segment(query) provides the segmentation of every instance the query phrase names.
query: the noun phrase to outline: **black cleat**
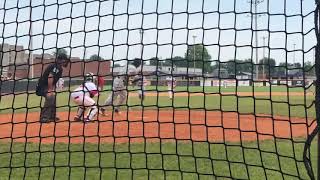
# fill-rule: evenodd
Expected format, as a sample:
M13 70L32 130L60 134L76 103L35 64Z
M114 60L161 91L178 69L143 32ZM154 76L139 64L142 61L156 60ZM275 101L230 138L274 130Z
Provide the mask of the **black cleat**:
M75 116L74 118L75 119L73 120L78 122L83 120L77 116Z
M114 112L119 115L121 115L121 113L119 109L115 109Z
M42 118L44 119L40 119L41 124L42 123L46 123L55 122L55 120L54 119L50 119Z
M107 114L105 109L104 108L100 108L100 109L99 113L103 116L107 116L109 114Z

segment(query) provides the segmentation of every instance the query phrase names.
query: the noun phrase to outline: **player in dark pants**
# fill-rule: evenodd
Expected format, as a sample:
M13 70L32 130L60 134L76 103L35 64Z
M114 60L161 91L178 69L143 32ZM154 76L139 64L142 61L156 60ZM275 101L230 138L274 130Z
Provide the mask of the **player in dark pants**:
M69 58L65 55L63 54L58 56L56 61L54 64L50 64L45 70L43 74L39 80L36 92L38 94L37 95L45 97L45 101L44 105L41 110L40 118L40 122L44 123L49 122L58 121L59 119L56 115L56 103L55 86L57 82L62 76L63 68L61 67L67 67L69 63Z

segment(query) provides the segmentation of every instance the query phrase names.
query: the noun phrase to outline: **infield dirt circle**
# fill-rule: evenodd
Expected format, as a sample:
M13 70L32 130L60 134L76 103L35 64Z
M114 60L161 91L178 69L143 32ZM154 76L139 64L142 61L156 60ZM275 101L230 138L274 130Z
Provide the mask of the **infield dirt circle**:
M119 143L132 142L157 141L161 138L163 140L185 140L215 142L229 142L254 141L267 139L282 138L306 137L315 126L305 119L293 118L274 116L273 117L248 115L239 115L238 113L214 111L179 110L155 110L133 111L124 111L121 115L113 114L103 117L100 114L95 122L90 123L76 122L72 120L76 112L59 112L58 115L61 119L60 122L43 124L39 123L39 112L30 113L4 114L0 115L0 141L55 143L59 142L64 143L82 143L86 142L95 143L109 143L114 142Z

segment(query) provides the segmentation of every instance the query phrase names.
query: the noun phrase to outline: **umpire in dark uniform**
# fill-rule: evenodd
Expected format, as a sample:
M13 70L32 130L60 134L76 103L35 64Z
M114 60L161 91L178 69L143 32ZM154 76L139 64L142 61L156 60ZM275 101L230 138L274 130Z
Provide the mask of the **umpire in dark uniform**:
M67 67L69 63L69 59L67 55L65 54L61 54L57 56L55 63L51 64L46 68L44 72L40 78L36 89L36 93L37 95L45 97L45 101L44 105L41 109L40 120L40 122L44 123L58 121L59 119L56 115L56 102L55 87L57 82L62 76L63 71L63 67Z

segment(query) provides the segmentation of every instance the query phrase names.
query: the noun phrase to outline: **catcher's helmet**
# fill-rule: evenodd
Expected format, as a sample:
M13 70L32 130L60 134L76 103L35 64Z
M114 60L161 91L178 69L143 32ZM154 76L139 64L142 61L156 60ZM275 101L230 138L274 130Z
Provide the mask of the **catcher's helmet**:
M94 82L95 78L93 73L89 72L91 73L86 74L84 78L85 82L92 81L90 82Z

